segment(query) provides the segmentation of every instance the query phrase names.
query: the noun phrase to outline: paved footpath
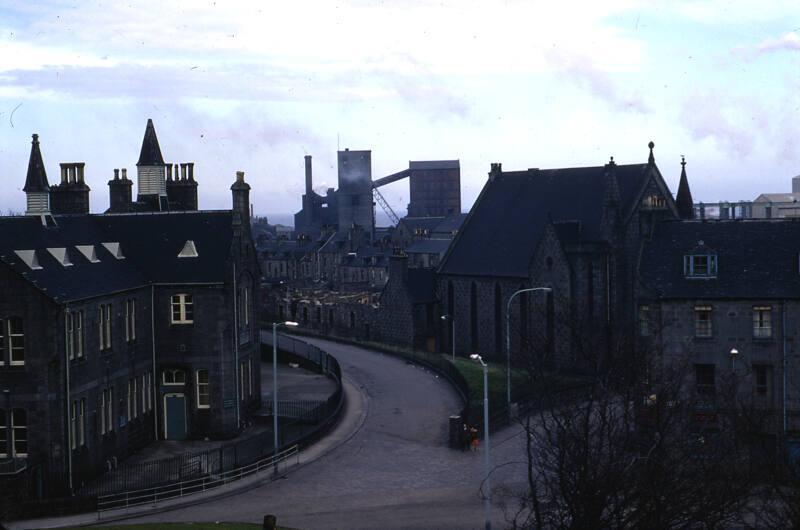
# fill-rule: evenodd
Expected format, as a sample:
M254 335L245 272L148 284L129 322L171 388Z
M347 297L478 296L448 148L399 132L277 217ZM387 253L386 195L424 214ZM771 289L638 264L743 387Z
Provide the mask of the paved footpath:
M349 391L347 412L333 433L303 453L306 464L289 471L286 479L273 482L262 479L223 498L198 499L195 505L129 518L125 523L189 521L227 521L260 522L265 514L275 514L280 525L309 530L317 529L440 528L483 528L483 506L480 491L484 470L482 453L461 452L447 448L447 418L460 409L460 400L448 383L431 372L391 356L357 347L315 339L306 339L328 351L339 360L345 379L354 385ZM493 435L492 458L496 469L492 476L493 486L517 487L524 482L522 438L518 429L510 428ZM503 510L495 504L493 511L493 527L505 527Z

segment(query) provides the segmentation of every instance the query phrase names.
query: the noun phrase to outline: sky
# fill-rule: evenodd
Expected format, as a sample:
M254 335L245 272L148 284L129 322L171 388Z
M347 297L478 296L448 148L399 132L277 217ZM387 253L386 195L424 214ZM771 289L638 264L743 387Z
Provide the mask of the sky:
M231 208L230 186L238 169L245 172L256 214L280 220L300 209L304 183L304 154L313 155L315 190L336 186L336 151L343 148L372 150L373 179L406 169L409 160L460 159L463 209L467 211L484 185L491 162L502 162L504 170L604 165L612 155L619 164L647 162L647 143L654 140L656 162L674 194L684 154L694 201L751 200L761 193L791 191L791 177L800 174L800 14L796 1L688 1L610 0L585 2L521 0L299 1L184 1L0 1L0 212L25 210L23 188L32 133L38 133L50 183L59 181L59 162L85 162L93 213L108 207L107 183L116 168L126 168L133 177L147 119L152 117L166 162L194 162L201 209ZM402 216L409 200L407 180L382 188L387 201Z

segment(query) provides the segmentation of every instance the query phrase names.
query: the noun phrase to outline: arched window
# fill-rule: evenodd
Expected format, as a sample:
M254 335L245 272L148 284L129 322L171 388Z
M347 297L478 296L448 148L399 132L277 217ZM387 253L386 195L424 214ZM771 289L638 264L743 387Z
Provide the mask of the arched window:
M495 353L499 355L502 351L502 340L503 336L502 327L502 294L500 285L496 282L494 292L494 301L495 347Z
M478 341L479 340L478 333L478 319L477 296L477 286L475 282L471 282L470 291L470 328L471 346L473 353L477 352L479 346Z

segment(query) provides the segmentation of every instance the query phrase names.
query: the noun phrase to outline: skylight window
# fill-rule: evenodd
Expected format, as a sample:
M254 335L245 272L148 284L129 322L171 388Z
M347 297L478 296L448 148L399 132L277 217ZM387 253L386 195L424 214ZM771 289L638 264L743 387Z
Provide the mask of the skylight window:
M193 240L187 240L182 249L177 256L180 258L189 258L198 257L198 253L195 246Z
M68 267L73 265L69 258L66 248L47 248L47 250L59 263L61 266Z
M35 250L15 250L15 254L32 270L41 270L42 268L39 263Z
M125 259L125 257L122 253L121 248L119 242L103 242L102 245L117 259Z
M97 263L100 261L97 257L95 245L77 245L75 248L82 254L92 263Z

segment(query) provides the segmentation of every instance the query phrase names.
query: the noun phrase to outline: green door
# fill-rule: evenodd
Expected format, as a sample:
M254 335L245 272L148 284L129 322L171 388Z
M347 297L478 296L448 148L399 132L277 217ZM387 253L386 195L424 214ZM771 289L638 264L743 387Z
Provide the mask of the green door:
M165 397L165 438L168 440L182 440L186 438L186 420L185 397L183 394L167 394Z

